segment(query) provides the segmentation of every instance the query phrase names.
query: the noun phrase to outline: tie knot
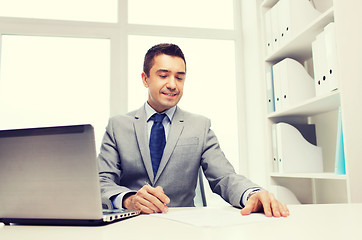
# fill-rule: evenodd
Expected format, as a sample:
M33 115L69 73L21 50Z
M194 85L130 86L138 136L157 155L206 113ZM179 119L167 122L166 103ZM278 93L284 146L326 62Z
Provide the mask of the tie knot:
M163 120L166 115L167 114L163 114L155 113L151 118L154 122L158 122L158 123L163 121Z

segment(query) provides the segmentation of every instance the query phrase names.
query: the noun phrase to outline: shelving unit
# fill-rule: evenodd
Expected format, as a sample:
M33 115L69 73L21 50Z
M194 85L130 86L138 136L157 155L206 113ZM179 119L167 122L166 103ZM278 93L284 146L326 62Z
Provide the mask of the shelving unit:
M338 110L341 105L341 95L346 93L342 93L340 89L320 96L314 97L282 111L266 114L266 120L268 135L266 143L268 173L270 185L280 185L286 187L292 191L301 203L344 203L351 202L350 193L348 171L346 175L338 175L334 173L337 132ZM323 162L324 172L320 173L277 173L273 172L273 161L271 128L273 124L278 122L315 124L316 128L317 145L322 148L323 154ZM318 34L322 32L325 26L335 21L335 10L333 0L322 1L324 5L327 3L328 8L322 12L320 16L306 26L292 38L270 54L264 57L263 65L265 69L277 63L287 57L292 58L305 65L305 66L312 61L312 43ZM264 19L265 12L276 4L279 0L265 0L260 3L261 32L263 40L262 45L264 50L266 43ZM339 75L341 81L346 81ZM309 73L314 71L306 69ZM323 0L313 0L317 2Z

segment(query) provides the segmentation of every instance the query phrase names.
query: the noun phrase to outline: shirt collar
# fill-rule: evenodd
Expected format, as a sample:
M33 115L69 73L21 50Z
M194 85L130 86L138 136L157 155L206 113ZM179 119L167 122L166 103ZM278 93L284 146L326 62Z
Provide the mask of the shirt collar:
M153 114L157 113L148 103L147 101L145 104L145 108L147 119L148 122L150 118ZM162 113L166 114L166 115L168 118L170 122L171 122L175 112L176 108L176 106L173 107L162 112Z

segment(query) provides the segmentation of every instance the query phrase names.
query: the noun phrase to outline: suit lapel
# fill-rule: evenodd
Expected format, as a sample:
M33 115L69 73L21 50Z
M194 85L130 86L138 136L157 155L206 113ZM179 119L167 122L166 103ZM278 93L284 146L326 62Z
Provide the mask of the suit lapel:
M163 155L160 164L155 180L155 182L156 182L167 164L169 160L171 155L174 150L184 127L184 122L183 113L181 109L177 107L172 120L170 129ZM151 169L152 171L152 167L151 165Z
M148 145L147 124L146 114L144 108L145 107L142 107L136 112L134 124L135 131L139 147L143 162L149 178L152 184L154 183L154 177L151 160L149 147Z

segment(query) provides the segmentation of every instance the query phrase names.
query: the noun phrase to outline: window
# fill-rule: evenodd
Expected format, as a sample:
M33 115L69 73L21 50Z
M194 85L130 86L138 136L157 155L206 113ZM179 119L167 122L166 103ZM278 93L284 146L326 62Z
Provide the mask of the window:
M109 40L105 39L70 38L9 35L3 35L1 47L0 97L0 114L1 118L0 129L20 128L63 125L71 125L79 123L90 123L95 127L98 143L103 135L109 114L109 67L110 51Z
M42 19L65 20L100 22L108 22L113 23L117 22L118 18L117 12L118 8L117 0L75 0L0 0L0 16L7 17L35 18Z
M147 90L142 84L141 75L144 55L151 46L163 42L170 42L178 44L184 52L188 64L184 95L179 105L184 110L204 115L212 120L212 126L227 157L238 172L240 159L239 146L237 100L241 84L237 84L240 79L240 54L241 28L233 22L240 17L239 4L238 0L108 0L0 0L0 129L72 124L83 123L91 123L95 126L98 149L109 117L139 108L147 99ZM207 196L209 206L217 202L212 200L212 193Z
M234 29L233 16L233 0L222 0L224 1L216 0L171 0L132 0L128 2L128 22L132 24L140 24L168 26L208 28L215 29Z

